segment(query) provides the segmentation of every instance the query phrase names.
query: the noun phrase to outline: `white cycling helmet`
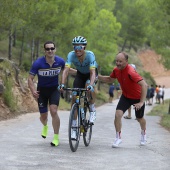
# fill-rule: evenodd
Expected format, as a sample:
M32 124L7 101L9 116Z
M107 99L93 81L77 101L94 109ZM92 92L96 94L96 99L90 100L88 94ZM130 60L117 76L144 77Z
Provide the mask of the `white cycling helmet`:
M129 64L135 69L136 71L136 66L134 64Z
M80 45L78 44L87 45L87 41L84 37L80 36L75 37L72 41L72 44L75 45Z

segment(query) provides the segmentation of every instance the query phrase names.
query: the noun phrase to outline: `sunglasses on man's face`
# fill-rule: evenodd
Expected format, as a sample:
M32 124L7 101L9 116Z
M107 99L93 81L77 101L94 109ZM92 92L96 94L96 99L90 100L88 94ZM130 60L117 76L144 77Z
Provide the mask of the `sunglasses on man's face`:
M51 50L52 51L56 49L53 47L50 48L45 48L46 51L50 51Z
M85 46L73 46L74 50L80 50L84 49Z

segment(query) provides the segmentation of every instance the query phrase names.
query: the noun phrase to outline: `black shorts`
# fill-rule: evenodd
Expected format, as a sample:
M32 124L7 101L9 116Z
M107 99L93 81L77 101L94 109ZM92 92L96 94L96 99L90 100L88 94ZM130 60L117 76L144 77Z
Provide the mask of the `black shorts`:
M80 73L77 69L77 74L73 83L73 87L76 88L85 88L86 81L89 80L89 84L90 82L90 73L84 74ZM95 85L97 83L98 73L97 69L95 70L96 72L96 78Z
M113 98L114 96L114 94L113 93L109 93L109 96Z
M48 112L48 103L49 105L53 104L58 106L59 104L60 96L60 92L58 90L57 86L53 86L55 87L39 87L38 86L37 91L39 91L38 105L40 113L43 113Z
M118 103L116 110L122 110L123 112L124 114L128 108L129 109L131 105L135 104L140 102L140 99L133 99L127 98L123 95L121 95L121 97ZM136 118L142 118L144 116L145 104L145 102L142 107L140 107L142 108L136 111L135 109L135 111Z

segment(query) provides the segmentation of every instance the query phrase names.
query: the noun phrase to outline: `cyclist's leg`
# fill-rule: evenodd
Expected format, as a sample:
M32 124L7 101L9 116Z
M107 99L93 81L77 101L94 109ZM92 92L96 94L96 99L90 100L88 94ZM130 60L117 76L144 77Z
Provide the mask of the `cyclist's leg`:
M96 115L95 100L96 99L95 86L96 84L95 83L93 84L94 92L89 92L91 96L89 96L90 102L89 109L90 107L90 123L92 123L93 124L96 119ZM86 86L85 84L86 88L90 83L90 80L88 79L86 82Z
M84 81L85 81L82 75L78 72L77 73L77 74L73 83L73 88L84 88L84 83L85 85ZM78 92L74 91L72 93L72 98L71 107L75 102L77 93ZM73 114L75 115L75 118L72 122L72 126L76 126L77 124L77 114Z
M50 111L50 112L52 119L52 124L54 131L54 137L52 142L51 143L52 146L58 146L59 142L59 133L60 123L60 119L58 115L58 108L60 96L60 94L57 88L58 87L54 87L50 89L50 94L49 101L50 107L49 105Z

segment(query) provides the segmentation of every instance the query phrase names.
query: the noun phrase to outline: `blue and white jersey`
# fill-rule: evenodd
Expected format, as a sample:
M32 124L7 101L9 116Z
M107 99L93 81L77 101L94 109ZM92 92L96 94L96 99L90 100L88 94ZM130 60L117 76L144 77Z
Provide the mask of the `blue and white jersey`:
M58 86L58 76L62 69L63 71L65 64L64 58L63 60L61 57L57 56L54 57L54 62L51 68L50 66L46 61L45 56L39 58L35 61L34 62L30 70L29 74L33 75L33 76L37 75L38 77L38 87L49 87Z
M97 64L94 53L91 51L87 51L86 49L85 53L85 57L83 62L82 63L79 61L77 55L76 57L75 51L72 51L68 53L67 60L65 64L65 66L70 68L72 63L74 64L77 70L83 74L86 74L90 72L90 69L94 69L97 68L98 65Z

